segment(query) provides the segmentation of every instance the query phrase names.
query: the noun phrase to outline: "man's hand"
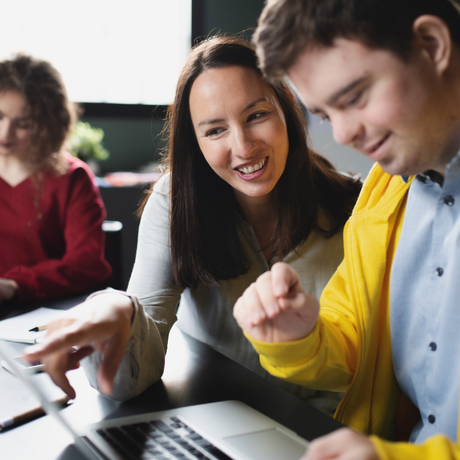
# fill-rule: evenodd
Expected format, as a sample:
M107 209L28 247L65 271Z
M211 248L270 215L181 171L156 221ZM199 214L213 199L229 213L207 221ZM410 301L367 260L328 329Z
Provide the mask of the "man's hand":
M319 314L319 302L313 297L307 295L301 286L297 273L288 265L284 263L276 263L270 271L264 273L252 284L246 290L235 304L233 314L239 325L248 335L257 340L268 342L276 342L291 341L303 338L313 330Z
M45 370L56 384L71 398L75 398L75 393L66 376L67 371L78 368L81 360L92 353L96 349L104 356L98 371L97 378L99 387L103 393L110 394L113 389L113 381L124 354L130 334L133 305L129 297L115 293L107 293L98 295L83 303L67 311L64 316L48 324L46 337L44 341L25 350L25 358L31 362L42 361L45 365Z
M0 278L0 303L10 300L16 295L18 290L18 286L16 282L13 280L5 278Z
M334 459L339 460L378 460L379 458L374 446L368 437L358 433L348 428L342 428L330 434L317 439L311 442L305 454L301 460L330 460Z

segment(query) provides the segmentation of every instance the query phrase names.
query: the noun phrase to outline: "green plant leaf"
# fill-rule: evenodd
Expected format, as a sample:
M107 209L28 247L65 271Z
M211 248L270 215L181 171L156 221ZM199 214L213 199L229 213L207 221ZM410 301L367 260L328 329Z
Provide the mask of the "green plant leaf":
M104 131L100 128L93 127L87 122L78 121L75 126L69 140L69 150L71 154L85 161L92 159L97 160L105 160L109 157L109 153L103 146L102 142L104 135Z

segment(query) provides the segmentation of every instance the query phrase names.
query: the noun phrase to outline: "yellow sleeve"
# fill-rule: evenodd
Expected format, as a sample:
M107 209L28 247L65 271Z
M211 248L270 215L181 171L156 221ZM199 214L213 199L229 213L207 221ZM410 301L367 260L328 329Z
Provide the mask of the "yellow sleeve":
M412 444L404 442L389 442L373 436L371 438L381 460L441 460L460 459L460 446L444 436L440 435L436 435L422 444Z
M272 343L258 341L246 335L249 340L259 355L261 364L271 374L294 383L300 384L312 389L336 391L344 391L351 382L355 370L357 351L357 336L351 309L341 307L347 298L345 284L342 274L345 269L343 262L328 284L321 299L320 317L314 330L306 337L300 340L290 342ZM333 298L327 302L333 304L334 308L323 307L323 298L329 295Z
M261 365L272 374L283 379L315 389L337 391L345 391L350 384L356 372L358 359L363 363L365 358L374 359L377 336L373 337L373 331L378 325L383 279L385 273L389 228L388 221L406 193L407 187L398 177L394 178L385 173L376 165L370 174L364 185L354 211L344 228L344 259L322 293L320 301L320 315L317 325L309 336L299 341L279 343L264 343L248 338L260 356ZM367 352L367 342L363 344L368 338L374 341L370 358L358 355ZM362 334L368 330L367 335Z

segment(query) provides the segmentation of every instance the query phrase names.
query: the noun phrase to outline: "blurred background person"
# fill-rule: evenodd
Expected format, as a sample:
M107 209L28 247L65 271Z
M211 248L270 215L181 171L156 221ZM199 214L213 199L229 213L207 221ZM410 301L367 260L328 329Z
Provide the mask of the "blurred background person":
M92 172L85 163L65 152L62 147L76 119L76 107L68 100L66 90L57 70L48 62L24 55L18 55L12 59L0 61L0 303L7 301L27 301L56 298L94 289L105 284L112 270L104 258L104 234L102 228L105 211L98 189L94 184Z

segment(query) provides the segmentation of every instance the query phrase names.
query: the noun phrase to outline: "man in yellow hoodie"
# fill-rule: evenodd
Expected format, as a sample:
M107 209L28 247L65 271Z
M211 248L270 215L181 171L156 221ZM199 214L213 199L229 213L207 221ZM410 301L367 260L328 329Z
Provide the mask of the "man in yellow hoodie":
M276 264L249 287L235 305L234 316L259 354L263 366L277 376L314 388L346 392L334 416L354 430L344 429L313 442L304 457L309 460L328 459L439 459L460 458L459 434L460 350L460 135L460 9L455 0L268 0L255 35L261 67L270 79L286 78L310 111L330 120L336 141L352 147L376 161L344 233L345 258L318 301L306 295L295 272L284 264ZM414 425L400 418L411 402L417 410ZM409 428L409 438L403 443L400 434Z

